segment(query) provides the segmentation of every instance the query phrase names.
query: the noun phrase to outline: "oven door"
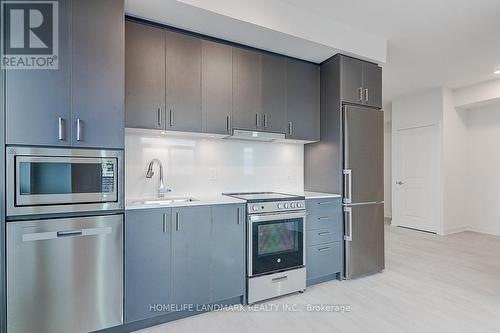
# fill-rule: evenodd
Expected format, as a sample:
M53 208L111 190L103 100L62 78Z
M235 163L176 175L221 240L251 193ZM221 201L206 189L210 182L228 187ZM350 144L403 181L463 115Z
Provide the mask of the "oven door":
M118 209L120 205L118 170L119 166L119 156L98 156L97 151L87 151L77 150L72 157L72 150L47 149L45 153L43 149L35 149L23 151L28 148L15 148L8 158L7 188L8 192L8 215L24 215L110 209Z
M266 214L258 214L249 216L248 230L248 276L254 276L276 272L305 266L304 247L304 234L305 212L294 212L292 213Z

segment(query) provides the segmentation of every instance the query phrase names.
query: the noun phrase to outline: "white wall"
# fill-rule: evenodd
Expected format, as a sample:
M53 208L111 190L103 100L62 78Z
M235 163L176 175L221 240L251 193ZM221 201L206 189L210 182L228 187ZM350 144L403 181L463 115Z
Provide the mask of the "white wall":
M172 189L172 195L219 194L223 192L242 191L272 191L299 192L303 191L303 145L297 144L271 143L177 136L166 136L158 134L146 134L133 131L127 131L125 141L126 186L125 191L127 201L156 196L158 185L158 170L156 165L154 179L145 179L148 162L154 158L160 159L164 167L165 186Z
M467 156L467 175L464 179L466 183L466 189L464 194L468 225L469 230L493 234L500 235L500 104L467 111L467 143L466 150L462 153Z

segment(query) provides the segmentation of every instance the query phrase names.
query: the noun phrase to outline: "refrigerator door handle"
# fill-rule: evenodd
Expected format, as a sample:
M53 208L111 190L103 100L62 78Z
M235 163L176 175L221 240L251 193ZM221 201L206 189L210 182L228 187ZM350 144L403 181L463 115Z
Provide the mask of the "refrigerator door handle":
M346 205L352 202L352 170L350 169L345 169L343 170L344 180L344 196L343 201Z
M352 208L350 207L344 207L344 214L346 223L346 227L345 231L344 240L350 242L352 241Z

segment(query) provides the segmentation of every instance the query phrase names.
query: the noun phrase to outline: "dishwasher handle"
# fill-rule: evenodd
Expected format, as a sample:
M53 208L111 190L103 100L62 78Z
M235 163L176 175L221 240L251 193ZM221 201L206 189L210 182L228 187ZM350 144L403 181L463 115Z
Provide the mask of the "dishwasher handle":
M60 239L74 237L80 237L100 235L111 234L113 230L111 227L98 227L96 228L88 228L79 230L59 231L54 231L31 233L27 233L22 235L22 242L36 241L56 239Z

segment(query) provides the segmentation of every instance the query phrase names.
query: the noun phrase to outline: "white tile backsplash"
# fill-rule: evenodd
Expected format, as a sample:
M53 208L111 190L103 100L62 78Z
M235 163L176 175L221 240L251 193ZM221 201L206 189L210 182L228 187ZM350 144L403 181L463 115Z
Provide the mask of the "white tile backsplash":
M149 161L154 158L161 160L164 168L164 178L165 186L172 189L172 195L190 195L245 191L270 191L303 192L303 144L253 142L249 141L228 140L217 138L201 138L169 135L163 135L156 132L149 133L128 131L125 138L126 194L127 201L156 196L159 182L159 173L158 166L154 166L155 176L149 180L145 176Z

